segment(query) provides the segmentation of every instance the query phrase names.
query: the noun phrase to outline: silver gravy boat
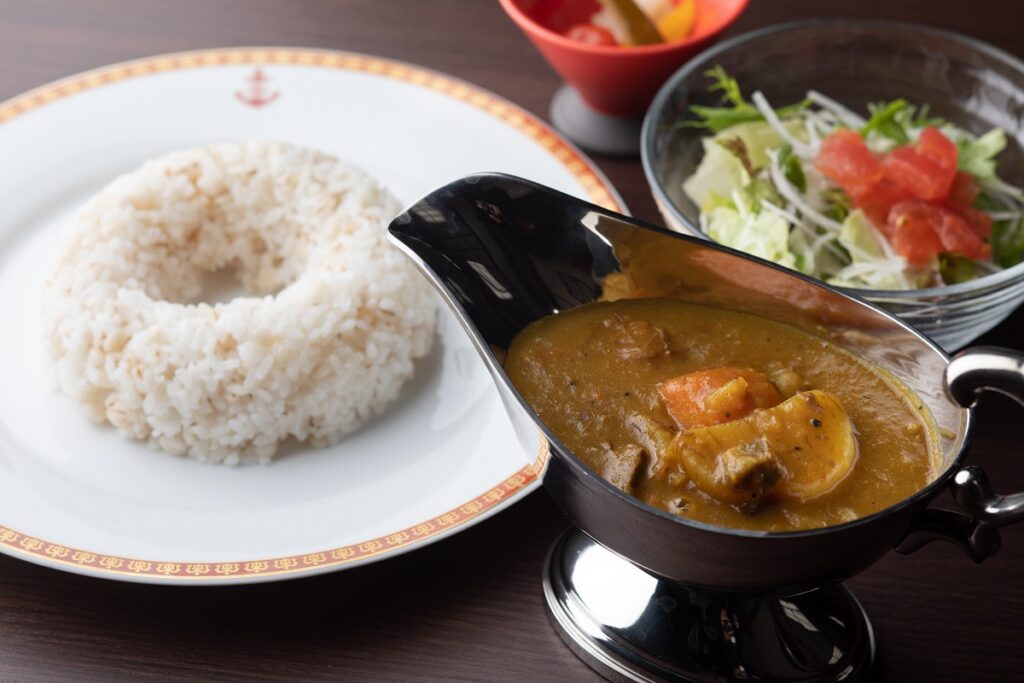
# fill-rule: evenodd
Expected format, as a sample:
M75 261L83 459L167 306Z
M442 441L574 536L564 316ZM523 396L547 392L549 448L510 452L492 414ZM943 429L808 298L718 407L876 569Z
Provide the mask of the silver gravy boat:
M979 392L992 389L1024 402L1024 355L1000 348L973 348L950 359L936 344L893 316L864 301L767 262L712 243L668 232L528 181L506 175L482 173L456 181L429 194L392 221L389 236L420 268L459 318L486 363L524 447L533 448L539 428L552 450L543 477L544 486L576 527L558 539L547 560L543 588L553 625L572 650L609 679L639 681L865 681L876 648L868 617L842 581L862 571L892 549L906 554L937 538L953 542L979 563L999 549L999 527L1024 519L1024 494L995 495L982 469L963 463L972 425L971 408ZM841 525L795 532L746 531L703 524L649 506L603 481L554 437L509 382L493 350L504 348L516 333L535 319L597 299L604 276L621 269L640 253L670 254L667 276L678 284L673 295L694 302L754 313L815 333L891 372L925 401L938 426L941 466L935 480L914 495L875 514ZM946 488L952 492L961 510L931 509L932 500Z

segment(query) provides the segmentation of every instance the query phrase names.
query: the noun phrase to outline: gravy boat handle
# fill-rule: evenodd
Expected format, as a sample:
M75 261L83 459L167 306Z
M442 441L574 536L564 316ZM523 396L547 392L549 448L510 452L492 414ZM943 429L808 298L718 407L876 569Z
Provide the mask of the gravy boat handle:
M984 470L975 465L961 466L949 479L949 488L962 512L940 509L926 509L919 513L907 534L895 549L901 553L910 553L934 540L944 540L956 544L978 563L998 552L1001 541L998 528L1024 520L1024 492L1001 496L993 491ZM950 398L965 409L973 407L982 393L988 391L1004 394L1024 405L1024 353L1002 348L979 346L961 352L952 358L945 372L945 388Z

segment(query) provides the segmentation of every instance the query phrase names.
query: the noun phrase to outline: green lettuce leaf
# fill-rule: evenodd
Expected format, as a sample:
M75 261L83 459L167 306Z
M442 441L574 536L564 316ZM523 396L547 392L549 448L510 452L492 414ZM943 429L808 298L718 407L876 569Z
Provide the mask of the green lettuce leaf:
M898 145L905 145L912 141L911 131L916 131L928 126L940 126L946 122L941 118L929 116L929 109L927 105L919 107L912 105L902 98L886 102L872 103L868 105L870 116L866 124L861 128L860 133L865 138L873 133L888 139Z
M708 234L714 241L793 269L796 265L795 257L788 249L789 225L785 220L769 211L745 215L736 210L719 206L708 213Z
M763 121L752 121L738 124L721 133L716 134L713 138L718 144L730 147L732 139L740 141L751 166L755 170L767 167L770 163L768 151L782 147L784 142L776 131L770 125ZM791 121L784 124L787 130L792 134L798 136L806 136L799 121Z
M746 192L758 211L761 198L778 203L778 194L769 183L753 178L750 171L759 171L770 164L768 151L783 146L783 141L772 127L762 121L742 123L703 140L704 155L694 174L683 183L683 191L702 211L707 212L722 202L715 199L730 198L734 189ZM797 120L785 124L793 134L799 134L801 126ZM737 153L742 148L742 154Z
M996 128L977 138L971 138L965 135L957 141L958 153L957 164L959 169L975 176L980 179L990 179L996 176L996 164L995 157L1006 147L1007 141L1005 133L1001 128Z
M800 159L793 152L791 146L787 145L781 149L779 156L779 162L784 175L788 182L803 194L807 189L807 182Z
M717 133L740 123L756 121L763 121L763 117L759 111L743 97L739 84L719 65L705 72L705 76L714 81L708 90L722 92L722 107L713 107L698 105L691 106L690 111L698 118L685 120L677 124L683 127L705 128ZM806 100L776 109L776 114L782 119L805 109L812 105L810 100Z
M836 188L826 190L823 194L826 204L825 215L841 223L845 221L851 212L852 206L850 197L843 190Z
M873 103L868 105L871 116L860 131L861 136L864 137L873 132L890 139L900 145L907 144L910 139L899 115L910 106L906 100L898 99L885 103Z
M994 262L1003 267L1010 267L1024 260L1024 217L1015 218L993 221L990 242L992 249L992 258ZM1008 208L985 192L981 193L975 201L975 208L989 212L1004 211Z
M1019 218L1012 220L994 221L991 239L993 261L1003 267L1010 267L1024 260L1024 218Z
M682 187L685 193L697 206L703 212L708 212L721 203L722 198L731 198L733 190L742 188L750 181L750 177L741 161L725 148L715 142L714 138L705 138L702 142L704 149L704 155L696 171L685 180Z
M756 213L760 211L762 207L762 201L767 201L778 206L783 203L781 197L773 184L769 181L755 178L743 188L743 195L750 210Z
M861 210L853 210L843 221L838 240L839 244L848 252L853 266L861 264L885 261L886 256L880 240L883 239L866 215ZM842 270L837 276L827 279L830 284L847 287L897 290L907 288L900 274L889 272L883 269L869 274L860 274L854 277L845 277Z
M868 217L859 209L851 212L843 221L839 236L839 242L850 253L852 263L858 263L868 260L885 258L885 254L882 246L879 242L880 237Z
M939 270L942 276L944 283L948 285L955 284L975 279L978 275L977 268L974 262L970 259L961 255L950 253L946 253L939 256Z

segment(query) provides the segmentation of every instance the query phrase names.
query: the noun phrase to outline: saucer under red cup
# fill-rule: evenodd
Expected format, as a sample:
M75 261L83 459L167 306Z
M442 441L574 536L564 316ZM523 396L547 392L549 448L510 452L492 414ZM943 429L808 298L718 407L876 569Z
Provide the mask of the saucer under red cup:
M567 84L556 93L551 106L551 119L555 126L570 139L588 151L617 155L637 155L639 151L639 134L643 115L659 88L681 65L707 47L741 15L750 0L697 0L697 13L694 28L685 40L666 43L628 47L593 45L571 40L560 33L576 23L587 21L596 3L592 0L500 0L500 4Z

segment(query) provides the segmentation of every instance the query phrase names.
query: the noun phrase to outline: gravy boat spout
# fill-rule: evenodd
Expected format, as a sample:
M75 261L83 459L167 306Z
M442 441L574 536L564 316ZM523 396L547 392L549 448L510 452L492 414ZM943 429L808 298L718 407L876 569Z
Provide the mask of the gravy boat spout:
M545 487L577 527L602 546L652 574L696 588L739 593L790 593L846 579L871 564L917 529L928 504L958 467L969 432L970 412L946 395L943 374L950 360L938 346L897 319L870 304L788 270L710 242L665 231L525 180L501 174L480 174L458 180L427 195L392 222L390 238L414 260L462 322L489 367L525 449L536 448L538 429L550 444L552 454L543 477ZM932 483L912 496L868 517L826 528L788 532L745 531L702 524L649 506L606 483L563 446L537 417L505 376L500 359L511 339L531 321L598 299L604 277L641 260L645 288L659 288L687 301L748 312L793 325L831 341L894 375L925 402L935 420L938 458ZM956 540L962 529L929 528L929 536Z

